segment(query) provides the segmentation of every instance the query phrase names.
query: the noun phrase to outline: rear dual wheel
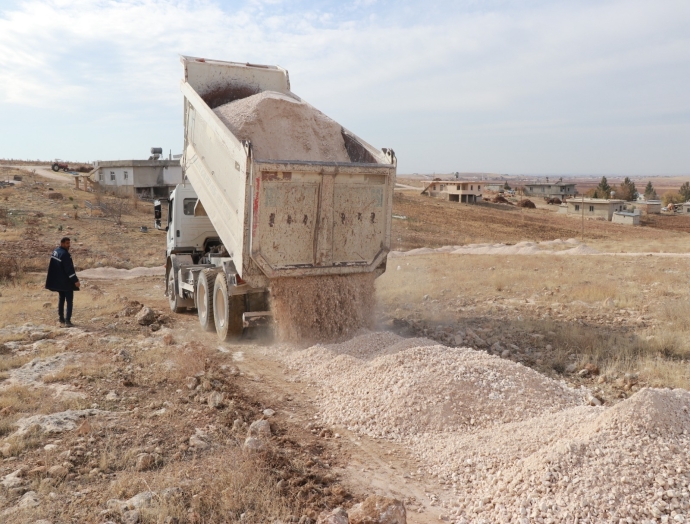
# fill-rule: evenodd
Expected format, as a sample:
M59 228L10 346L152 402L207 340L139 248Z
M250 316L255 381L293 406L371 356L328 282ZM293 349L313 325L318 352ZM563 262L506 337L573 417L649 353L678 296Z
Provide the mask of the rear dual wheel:
M220 341L224 341L239 338L243 332L243 323L242 316L244 312L244 295L230 295L227 279L224 273L220 273L216 276L214 287L212 304L215 326L217 335Z
M215 323L213 302L214 280L214 273L207 270L200 271L197 287L197 311L200 324L204 330L210 332L215 331Z
M168 297L170 307L173 313L180 313L186 311L186 307L180 305L181 300L177 292L175 281L174 268L171 267L169 271L167 287Z

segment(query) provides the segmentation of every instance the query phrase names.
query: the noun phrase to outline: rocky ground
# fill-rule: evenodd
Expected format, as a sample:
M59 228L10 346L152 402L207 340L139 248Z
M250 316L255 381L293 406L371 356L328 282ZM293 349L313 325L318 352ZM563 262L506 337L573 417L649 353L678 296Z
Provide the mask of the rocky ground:
M170 315L159 275L123 279L115 271L91 274L76 297L75 329L55 326L55 296L42 289L46 255L65 231L75 238L73 253L78 270L112 265L123 268L160 265L161 236L139 229L150 222L149 209L129 207L121 220L84 211L91 195L58 185L63 200L49 199L47 185L0 190L0 260L0 325L0 522L42 522L157 522L401 522L425 522L444 520L456 522L568 522L576 515L589 522L683 522L688 507L685 437L672 432L687 422L681 408L670 422L661 408L672 400L645 393L648 386L689 388L690 376L687 317L690 305L685 288L688 261L684 258L515 256L428 254L390 259L388 270L376 283L378 330L427 340L374 346L364 357L350 349L276 345L272 340L252 336L234 344L219 344L213 334L201 332L194 314ZM522 217L517 228L499 220L502 212L469 207L420 210L420 199L396 197L395 243L409 247L455 244L464 225L469 240L502 241L523 233L547 240L571 228L566 221L550 232L544 217ZM422 394L428 386L404 374L419 368L428 378L448 380L467 371L469 361L509 372L497 375L508 389L486 392L493 403L512 391L511 376L535 376L550 391L572 391L575 399L554 407L557 416L539 422L546 430L533 434L534 424L511 415L521 411L542 418L540 395L528 397L521 409L498 409L499 421L463 397L461 404L488 418L473 417L448 403L455 390L436 387L428 399ZM635 463L657 472L637 484L624 481L605 502L606 483L600 477L618 461L629 467L623 476L635 475ZM619 418L639 408L661 423L640 436L648 451L625 441L635 422L620 430ZM393 391L399 395L393 406L366 401L373 408L362 418L355 408L368 396L380 400ZM618 231L606 224L597 229L601 243L614 238ZM421 420L444 420L453 414L458 425L417 425ZM579 440L549 437L570 426ZM469 377L479 385L496 382L479 371ZM677 231L659 233L659 243L676 241ZM444 216L458 226L444 231L437 227ZM584 464L596 465L574 477L567 472ZM490 421L509 425L506 432L485 424ZM577 507L585 495L590 506L583 514ZM414 431L402 427L400 420L415 421ZM382 368L387 381L373 379ZM489 441L495 453L480 450Z

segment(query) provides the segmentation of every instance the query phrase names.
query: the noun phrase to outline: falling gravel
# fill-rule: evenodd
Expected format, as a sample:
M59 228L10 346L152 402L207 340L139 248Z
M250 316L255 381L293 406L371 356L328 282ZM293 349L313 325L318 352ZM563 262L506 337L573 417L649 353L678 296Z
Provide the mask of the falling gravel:
M391 333L369 333L340 344L322 344L303 350L283 346L283 358L297 380L315 384L322 423L345 426L356 433L403 443L418 463L418 471L437 480L445 493L442 503L449 521L458 523L533 522L685 522L690 512L690 438L690 393L684 390L644 389L613 407L594 407L587 405L588 392L551 379L517 363L466 348L448 348L425 339L403 339Z
M358 330L371 326L374 304L374 274L364 273L347 275L273 279L270 286L272 301L272 309L277 328L277 334L281 340L298 341L333 341L352 337Z

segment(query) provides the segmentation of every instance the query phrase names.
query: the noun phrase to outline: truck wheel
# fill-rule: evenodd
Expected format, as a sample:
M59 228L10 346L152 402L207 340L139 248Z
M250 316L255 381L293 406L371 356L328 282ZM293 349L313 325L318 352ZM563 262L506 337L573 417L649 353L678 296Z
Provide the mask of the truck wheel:
M243 330L242 314L244 309L244 297L241 295L235 295L231 296L228 291L228 286L226 277L224 273L219 273L216 277L214 286L213 299L213 310L217 336L222 341L239 338L242 334Z
M52 166L52 170L55 172L58 172L60 168L58 164L56 163L55 162Z
M180 313L186 311L186 307L179 306L179 298L176 291L175 287L174 274L174 270L175 269L171 268L169 273L167 287L169 303L171 308L172 312L176 313Z
M213 302L213 273L205 270L200 272L197 287L197 307L199 322L204 330L210 332L215 331L215 324Z

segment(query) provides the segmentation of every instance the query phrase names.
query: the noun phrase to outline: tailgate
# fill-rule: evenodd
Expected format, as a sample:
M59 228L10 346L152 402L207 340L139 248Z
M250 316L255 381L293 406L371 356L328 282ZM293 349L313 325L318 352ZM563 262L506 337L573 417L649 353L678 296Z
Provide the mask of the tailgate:
M386 164L276 163L255 162L252 175L251 256L268 277L338 274L372 271L384 262L390 246L391 208L396 166Z

